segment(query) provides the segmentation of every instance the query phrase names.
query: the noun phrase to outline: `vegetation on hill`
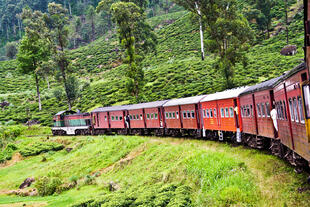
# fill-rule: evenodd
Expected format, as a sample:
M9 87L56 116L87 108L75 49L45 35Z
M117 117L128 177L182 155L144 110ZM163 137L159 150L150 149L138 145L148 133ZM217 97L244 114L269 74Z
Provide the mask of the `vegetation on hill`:
M11 144L18 146L14 153L14 159L0 166L0 204L34 203L52 206L137 206L141 205L148 206L158 205L165 206L301 206L307 206L309 192L302 190L298 193L297 188L304 189L304 175L297 175L293 172L293 168L277 158L255 150L247 149L241 146L233 148L229 145L208 141L173 139L169 138L165 139L133 136L127 137L120 136L76 137L51 137L47 140L46 136L29 137L24 135L38 133L38 127L34 127L34 131L24 128L21 133ZM46 196L23 197L12 195L5 195L11 190L15 190L25 179L33 176L36 181L22 192L33 192L32 188L37 188L39 194ZM40 154L36 153L29 157L22 157L18 159L15 153L24 148L32 149L36 146L30 143L41 143L40 148L53 144L65 146L65 149L59 151L48 148ZM44 128L39 133L45 133Z

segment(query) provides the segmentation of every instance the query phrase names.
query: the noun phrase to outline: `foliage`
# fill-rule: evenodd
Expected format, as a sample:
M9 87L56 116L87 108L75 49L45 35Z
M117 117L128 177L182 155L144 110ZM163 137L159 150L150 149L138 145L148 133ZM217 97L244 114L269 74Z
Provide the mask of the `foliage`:
M31 144L23 147L23 148L19 150L20 154L25 157L29 156L38 155L42 153L43 153L51 151L58 151L63 149L65 147L61 144L60 144L53 142L35 142Z
M41 196L45 196L52 195L59 189L62 183L62 181L56 174L56 177L53 173L49 173L49 175L47 176L40 177L36 180L35 184L35 188L38 190L38 194Z
M87 206L92 207L99 206L110 207L117 206L121 207L130 206L156 206L179 207L188 207L192 206L192 202L190 197L191 191L190 187L184 185L178 184L165 184L160 183L152 186L143 187L129 191L122 191L91 199L72 205L72 207L80 207Z
M16 57L17 51L17 43L15 42L11 42L7 43L5 47L6 55L9 59L12 59Z

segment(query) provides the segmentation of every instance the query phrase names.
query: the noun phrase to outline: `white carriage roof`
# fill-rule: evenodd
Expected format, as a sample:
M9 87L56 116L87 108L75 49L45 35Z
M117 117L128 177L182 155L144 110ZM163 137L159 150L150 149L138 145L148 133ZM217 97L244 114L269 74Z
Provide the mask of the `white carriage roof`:
M135 104L131 105L128 106L127 110L143 109L148 108L155 108L163 106L168 100L163 100L165 101L159 101L144 103Z
M202 95L198 96L190 97L185 98L175 99L170 100L162 106L166 107L171 106L184 105L191 104L195 104L199 103L202 99L206 97L208 95Z
M232 98L236 98L237 97L249 87L247 86L243 87L241 87L227 90L220 92L216 92L218 93L211 94L202 99L201 102L205 102L209 101L220 100Z

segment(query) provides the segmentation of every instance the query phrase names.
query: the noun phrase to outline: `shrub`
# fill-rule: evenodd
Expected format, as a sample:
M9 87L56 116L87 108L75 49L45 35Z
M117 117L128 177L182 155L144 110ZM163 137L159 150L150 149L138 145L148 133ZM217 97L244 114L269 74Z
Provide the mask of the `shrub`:
M57 143L51 142L36 142L32 144L24 147L18 151L22 154L21 155L25 157L30 156L37 155L44 152L54 151L58 151L63 149L65 147L62 145Z
M62 180L58 177L54 177L45 176L38 178L36 182L35 183L35 187L38 191L38 193L40 196L44 196L53 195L56 191L59 193L58 189L59 189L62 184Z

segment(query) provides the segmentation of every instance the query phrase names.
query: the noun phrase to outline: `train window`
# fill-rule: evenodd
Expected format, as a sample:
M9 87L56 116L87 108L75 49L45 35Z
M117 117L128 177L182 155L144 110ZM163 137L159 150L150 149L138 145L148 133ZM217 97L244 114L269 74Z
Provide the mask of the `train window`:
M211 108L210 111L210 118L213 118L213 112Z
M183 118L186 119L186 115L187 115L185 110L184 112L183 110Z
M253 107L251 103L250 108L250 115L252 118L254 113L253 112Z
M118 121L119 119L119 117L117 116L115 116L115 120Z
M214 114L215 119L217 117L217 113L216 109L213 110ZM212 110L212 109L211 108L211 110Z
M261 113L260 104L257 104L257 116L260 117L261 117Z
M140 119L143 120L143 116L144 115L140 114Z
M133 119L132 115L129 115L130 120L132 120Z
M174 113L173 111L172 116L175 120L175 112Z
M120 115L119 120L122 121L123 117L122 119L122 115L121 117Z
M241 117L244 117L243 108L243 106L239 107L241 108Z
M150 114L148 112L147 117L148 121L150 118Z
M193 109L191 112L191 117L194 118L195 118L195 111Z
M191 116L190 111L187 111L187 117L190 118Z
M246 107L246 113L247 117L250 117L251 113L250 115L251 111L250 113L250 108L248 104Z
M172 113L170 111L169 113L169 117L171 120L172 116Z
M136 120L139 120L139 115L137 113L136 118Z
M303 95L305 107L305 114L307 118L310 118L310 86L308 85L304 85L303 88Z
M221 117L224 118L224 108L221 108Z
M209 118L210 117L209 110L210 109L206 109L206 118Z
M150 115L150 119L153 119L154 115L153 113L151 114Z
M229 111L227 106L225 109L225 117L229 117Z
M207 117L206 116L206 112L204 108L203 110L203 118Z
M287 102L283 101L284 113L284 117L286 121L287 119L287 112L286 103Z
M261 111L262 117L265 117L266 113L265 112L265 106L262 102L261 104Z
M284 102L280 101L281 113L281 117L284 121L285 119L285 110L283 106L283 103Z
M294 112L295 121L298 122L299 122L298 112L297 99L295 98L293 98L293 102Z
M298 105L299 113L300 121L301 123L305 123L305 121L303 112L302 108L303 110L302 101L301 97L298 97Z
M289 109L290 113L291 121L294 121L294 114L292 100L290 97L289 102Z
M156 112L154 115L155 119L158 119L158 114Z
M179 112L176 112L176 118L179 119Z
M231 106L229 109L230 115L230 117L234 117L234 110Z
M270 117L270 106L269 102L266 102L266 113L267 117Z
M168 113L169 112L164 113L167 115L165 115L166 117L167 120L169 118Z
M114 116L111 117L112 121L114 121Z
M107 116L105 116L104 120L107 121Z

